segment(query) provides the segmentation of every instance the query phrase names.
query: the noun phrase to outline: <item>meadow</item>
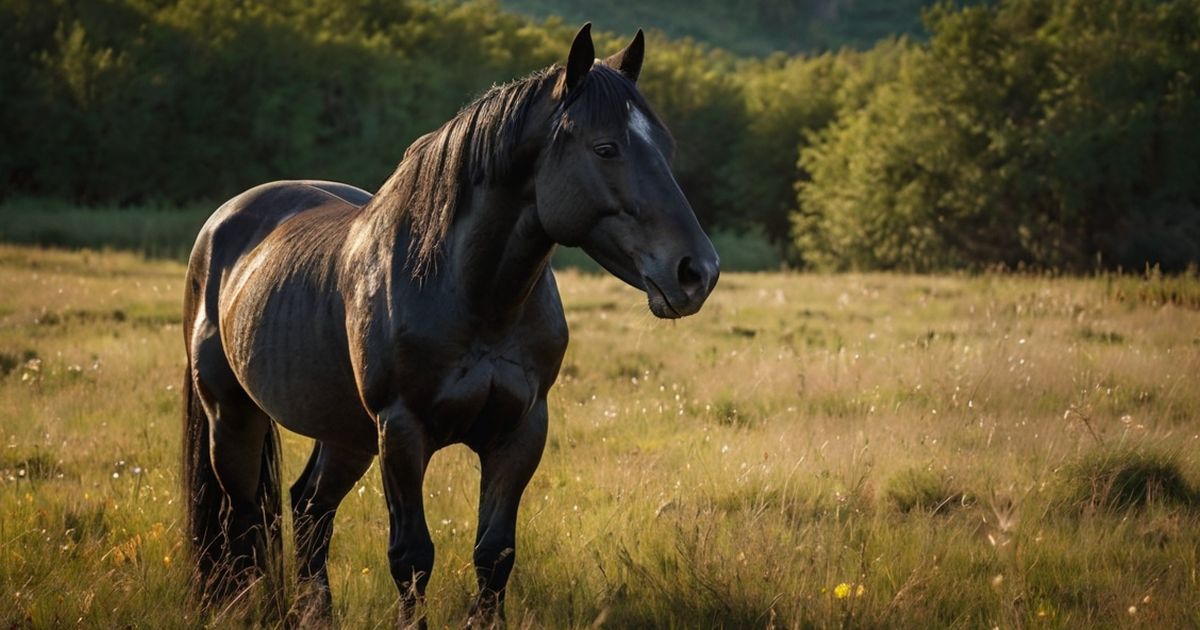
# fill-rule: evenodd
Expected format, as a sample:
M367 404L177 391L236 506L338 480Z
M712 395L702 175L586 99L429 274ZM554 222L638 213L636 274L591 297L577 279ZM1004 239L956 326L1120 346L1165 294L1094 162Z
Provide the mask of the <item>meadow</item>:
M522 506L508 617L513 627L1196 627L1200 623L1200 278L1151 274L1056 277L1052 275L726 274L701 314L675 323L653 320L641 295L610 277L561 271L559 279L573 338L558 385L552 392L550 442ZM180 321L183 265L120 252L72 251L0 245L0 627L183 627L243 625L237 610L201 618L187 607L178 474L180 384L184 362ZM386 565L386 514L378 471L370 471L339 512L330 560L336 618L343 628L391 626L398 601ZM479 466L460 446L436 454L427 478L427 514L439 555L427 598L430 627L460 627L475 585L471 559ZM308 452L307 440L285 434L285 480L296 478Z

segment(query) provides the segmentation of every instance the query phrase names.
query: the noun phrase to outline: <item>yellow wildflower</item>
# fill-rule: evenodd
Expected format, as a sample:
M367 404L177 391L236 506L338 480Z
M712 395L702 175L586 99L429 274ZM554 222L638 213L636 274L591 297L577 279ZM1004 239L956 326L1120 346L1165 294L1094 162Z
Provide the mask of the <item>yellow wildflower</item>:
M850 593L850 585L846 583L841 583L834 587L834 594L837 599L843 599L847 597Z

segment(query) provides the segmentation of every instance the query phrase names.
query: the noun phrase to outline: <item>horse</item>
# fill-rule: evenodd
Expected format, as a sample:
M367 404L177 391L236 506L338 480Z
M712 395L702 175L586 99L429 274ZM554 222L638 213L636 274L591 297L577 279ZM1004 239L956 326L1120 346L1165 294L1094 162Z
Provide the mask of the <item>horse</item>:
M400 594L400 623L424 625L424 594L434 562L434 548L424 514L422 484L432 453L451 444L465 444L479 456L481 471L477 533L473 555L478 587L468 618L483 623L503 622L506 584L514 565L518 504L542 456L548 427L547 394L557 378L569 335L550 260L556 245L579 246L609 272L647 295L648 309L658 318L679 318L698 312L719 279L719 258L670 170L675 141L636 86L645 51L642 31L618 54L596 60L589 23L574 37L565 66L557 64L486 92L441 127L417 139L376 194L328 181L280 181L249 189L221 205L199 231L187 268L183 324L187 361L184 388L183 469L194 594L206 607L244 592L256 583L282 581L282 516L277 425L315 440L310 458L290 491L301 609L331 617L332 605L326 562L338 505L378 456L389 517L388 556L391 576Z

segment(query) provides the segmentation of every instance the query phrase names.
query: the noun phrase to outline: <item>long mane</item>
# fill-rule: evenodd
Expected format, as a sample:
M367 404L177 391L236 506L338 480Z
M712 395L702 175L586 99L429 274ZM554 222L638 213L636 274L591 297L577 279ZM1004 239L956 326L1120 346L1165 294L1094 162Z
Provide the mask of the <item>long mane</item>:
M513 164L513 156L531 106L536 101L544 86L559 70L555 65L510 83L494 86L437 129L419 138L410 146L396 169L364 209L398 222L407 222L410 235L408 265L414 278L423 275L432 264L453 220L467 183L475 185L500 181L508 175Z
M396 225L406 223L409 235L407 264L412 276L417 279L427 273L435 261L469 185L480 185L503 181L513 170L516 150L532 106L550 86L553 90L552 97L559 101L559 108L551 123L551 144L558 144L562 131L581 125L614 124L619 116L624 123L631 105L637 106L657 123L661 124L633 83L615 71L598 63L571 94L566 94L561 85L564 73L560 66L551 66L510 83L494 86L437 129L419 138L409 147L397 168L363 210Z

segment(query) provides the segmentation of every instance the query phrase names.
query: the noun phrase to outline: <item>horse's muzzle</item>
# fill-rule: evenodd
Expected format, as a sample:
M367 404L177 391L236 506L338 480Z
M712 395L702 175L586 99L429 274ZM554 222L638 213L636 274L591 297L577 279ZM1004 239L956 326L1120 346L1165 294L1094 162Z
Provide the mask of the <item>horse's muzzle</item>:
M691 315L699 311L716 284L720 274L719 260L714 254L710 257L683 256L668 268L674 271L671 275L659 274L658 279L649 274L643 276L644 283L648 296L649 308L654 315L661 318L673 319Z

